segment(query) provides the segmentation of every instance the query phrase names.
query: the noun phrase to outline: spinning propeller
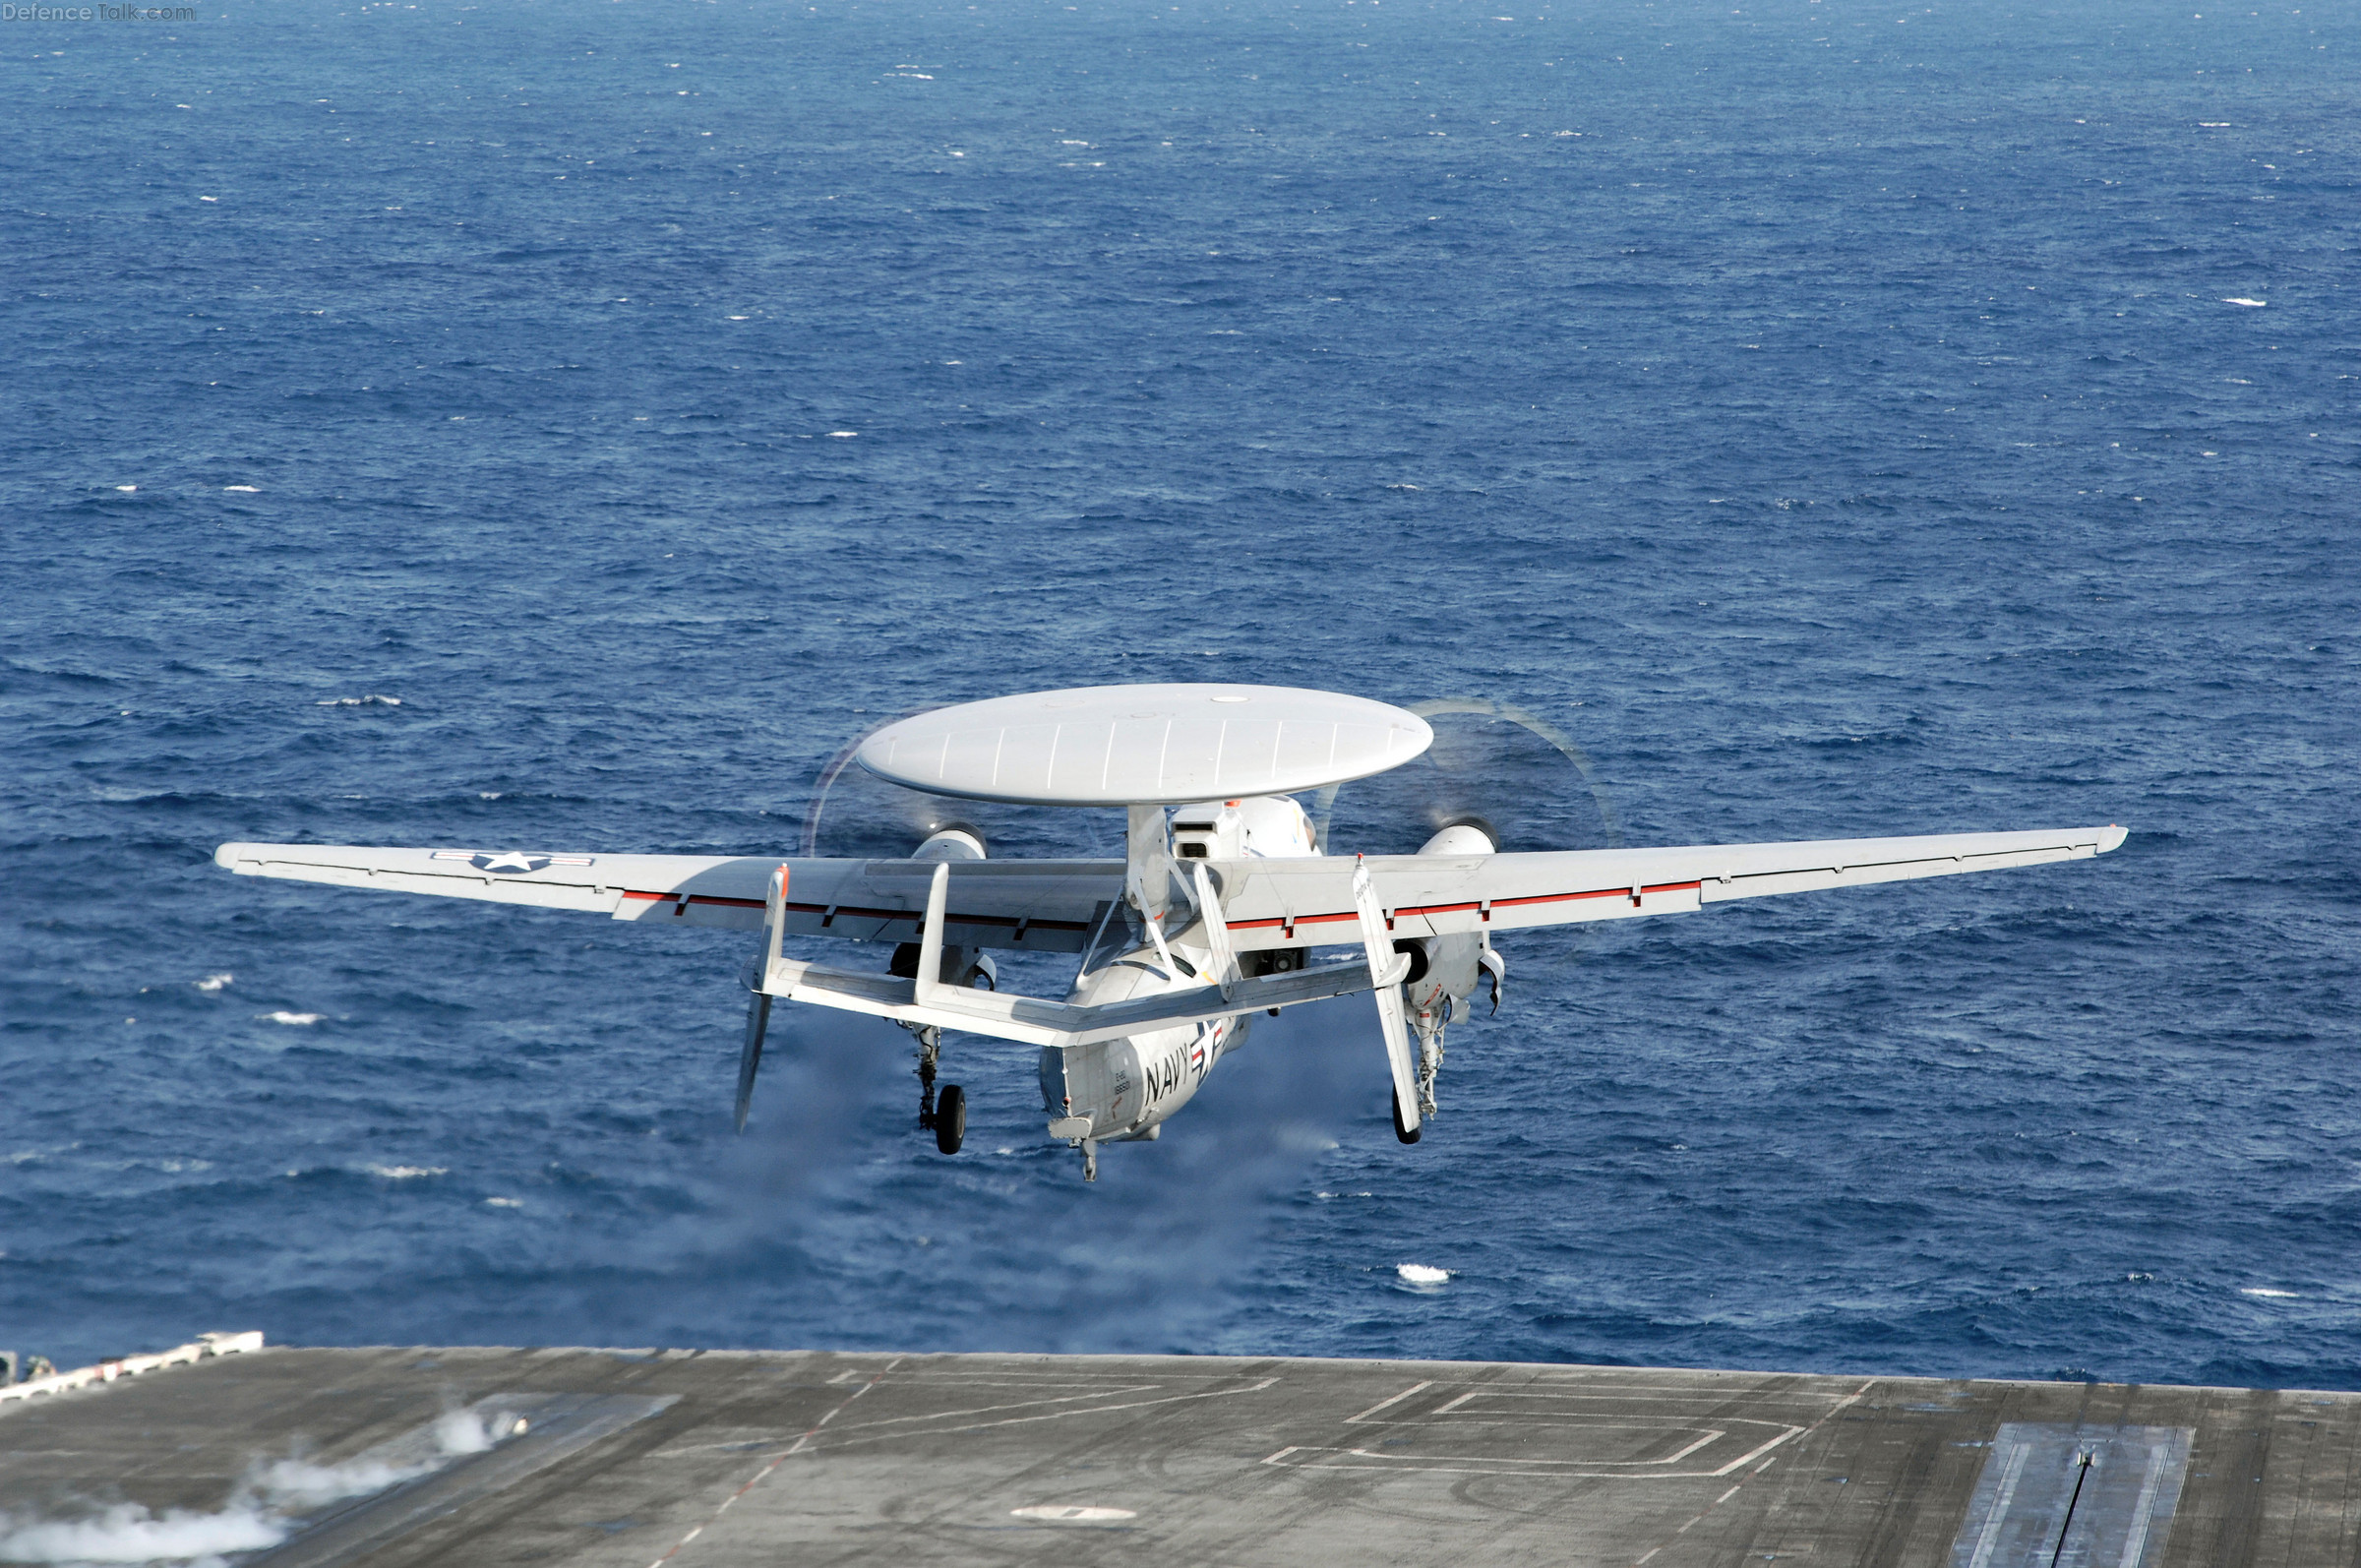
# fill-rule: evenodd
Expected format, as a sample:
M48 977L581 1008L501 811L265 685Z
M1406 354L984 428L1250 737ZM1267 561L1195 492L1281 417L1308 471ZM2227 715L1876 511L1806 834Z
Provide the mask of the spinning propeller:
M1624 840L1613 803L1589 757L1563 729L1526 709L1478 697L1444 697L1403 705L1431 724L1435 741L1423 755L1387 773L1321 789L1309 804L1323 853L1404 851L1433 832L1463 821L1480 825L1498 849L1566 848L1570 831L1607 848L1621 848ZM1409 843L1398 842L1408 832L1418 835Z

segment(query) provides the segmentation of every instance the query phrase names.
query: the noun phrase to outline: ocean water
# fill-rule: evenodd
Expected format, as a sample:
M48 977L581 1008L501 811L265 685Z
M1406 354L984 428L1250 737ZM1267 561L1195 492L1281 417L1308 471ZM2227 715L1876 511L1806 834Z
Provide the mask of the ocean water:
M2359 12L2339 6L1351 3L235 4L173 23L3 24L0 690L0 1342L67 1362L249 1326L279 1340L1285 1353L2361 1387L2361 1081L2356 897ZM1267 1021L1156 1144L1109 1149L1096 1186L1042 1133L1029 1050L955 1037L945 1072L973 1097L968 1152L946 1161L916 1131L907 1037L861 1019L783 1013L747 1135L729 1130L748 937L229 877L209 862L223 839L614 851L898 853L940 807L823 770L869 725L925 706L1062 684L1247 680L1514 708L1585 764L1497 713L1449 717L1436 760L1339 797L1338 849L1410 849L1441 810L1484 810L1525 849L2126 822L2130 842L2103 860L1507 938L1507 1005L1452 1031L1440 1120L1415 1149L1392 1139L1373 1022L1354 1003ZM1113 814L967 810L1006 855L1108 850Z

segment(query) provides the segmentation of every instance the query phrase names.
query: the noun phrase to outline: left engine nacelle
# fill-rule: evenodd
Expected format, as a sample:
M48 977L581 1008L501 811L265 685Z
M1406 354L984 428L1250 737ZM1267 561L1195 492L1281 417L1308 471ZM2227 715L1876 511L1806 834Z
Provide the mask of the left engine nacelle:
M909 857L918 862L980 861L987 858L987 844L980 830L964 823L952 822L936 827ZM997 990L997 964L980 948L945 944L941 953L941 967L937 979L943 984L970 988L981 977L991 989ZM916 979L921 951L920 942L898 943L889 962L888 973L899 978Z

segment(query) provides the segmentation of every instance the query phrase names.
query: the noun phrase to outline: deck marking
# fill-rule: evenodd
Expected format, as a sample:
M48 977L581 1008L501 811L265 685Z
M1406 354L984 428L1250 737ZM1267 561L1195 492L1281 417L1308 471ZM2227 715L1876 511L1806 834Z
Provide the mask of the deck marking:
M1432 1385L1431 1379L1415 1383L1397 1394L1346 1419L1347 1424L1362 1422L1383 1410Z
M1987 1568L1996 1546L2000 1528L2007 1515L2015 1490L2030 1452L2029 1445L2016 1445L2006 1465L1991 1513L1986 1522L1970 1559L1971 1568Z
M867 1431L897 1424L999 1414L1009 1411L1155 1391L1163 1384L1139 1384L1051 1398L1044 1398L965 1410L947 1411L885 1418L872 1422L862 1422L848 1429ZM1057 1412L1053 1415L1081 1414L1073 1412Z
M2067 1552L2090 1568L2149 1568L2150 1560L2161 1556L2179 1501L2194 1434L2192 1428L2069 1422L2005 1422L1999 1425L1949 1557L1952 1568L1997 1568L2022 1562L2062 1563Z
M660 1568L719 1518L733 1504L775 1471L788 1459L804 1451L813 1438L846 1409L872 1389L905 1357L897 1356L799 1436L792 1445L771 1459L751 1478L719 1505L708 1519L691 1530L673 1546L651 1563L650 1568Z
M1850 1395L1840 1400L1808 1428L1790 1428L1787 1433L1715 1474L1725 1475L1737 1467L1799 1434L1816 1429L1848 1406L1863 1397L1874 1384L1866 1381ZM1750 1475L1731 1486L1672 1533L1675 1538L1684 1535L1717 1508L1738 1494L1746 1483L1776 1463L1776 1459L1768 1459ZM1634 1568L1645 1564L1671 1542L1667 1540L1638 1558Z
M2156 1445L2151 1451L2142 1490L2134 1509L2132 1530L2128 1533L2125 1550L2120 1560L2120 1568L2139 1568L2152 1518L2154 1504L2161 1480L2172 1455L2168 1445Z
M925 1429L917 1435L943 1435L1101 1414L1108 1414L1198 1400L1219 1398L1263 1391L1280 1381L1276 1376L1259 1379L1242 1387L1178 1395L1029 1416L971 1422L961 1425ZM842 1437L832 1445L835 1449L895 1439L912 1434L899 1432L875 1432L871 1426L851 1428L869 1435Z
M1810 1428L1789 1426L1786 1431L1757 1448L1712 1473L1715 1477L1725 1476L1797 1436L1804 1434Z
M1290 1468L1339 1470L1368 1473L1502 1475L1539 1475L1580 1478L1674 1479L1721 1478L1808 1430L1803 1426L1786 1425L1777 1435L1730 1462L1710 1470L1670 1471L1650 1468L1671 1464L1728 1433L1711 1432L1671 1455L1642 1460L1588 1459L1448 1454L1387 1454L1362 1447L1291 1446L1263 1462L1280 1463L1287 1454L1338 1456L1332 1460L1296 1460ZM1676 1433L1699 1430L1680 1426L1653 1427L1643 1421L1600 1420L1592 1424L1616 1429ZM1555 1428L1561 1432L1584 1429L1565 1422ZM1396 1428L1415 1425L1411 1422L1379 1422ZM1776 1422L1755 1421L1759 1425L1782 1425Z
M1503 1401L1525 1398L1571 1400L1624 1396L1634 1385L1564 1391L1458 1384L1462 1390L1423 1417L1372 1419L1423 1390L1435 1386L1434 1380L1423 1380L1346 1420L1398 1428L1452 1428L1529 1425L1570 1430L1604 1427L1660 1431L1665 1436L1696 1434L1673 1452L1651 1460L1543 1459L1507 1456L1385 1454L1358 1446L1288 1446L1262 1462L1291 1468L1435 1474L1552 1475L1574 1478L1725 1478L1753 1466L1757 1475L1774 1463L1772 1452L1816 1428L1865 1395L1874 1382L1866 1382L1844 1396L1811 1395L1833 1401L1809 1425L1746 1417L1725 1417L1723 1429L1669 1422L1631 1421L1588 1414L1469 1409L1471 1402L1487 1393ZM1723 1439L1738 1423L1775 1428L1775 1433L1727 1462L1707 1470L1686 1472L1658 1469L1690 1458ZM1760 1409L1786 1391L1760 1388L1714 1391L1708 1396L1724 1407L1745 1400Z

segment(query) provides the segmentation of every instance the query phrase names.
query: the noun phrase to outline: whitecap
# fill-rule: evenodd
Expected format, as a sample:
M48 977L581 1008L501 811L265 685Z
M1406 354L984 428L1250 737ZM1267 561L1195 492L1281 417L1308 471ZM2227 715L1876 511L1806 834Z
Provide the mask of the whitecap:
M513 1198L503 1197L489 1197L484 1200L486 1206L506 1208L522 1208L521 1201Z
M826 433L830 438L841 439L856 437L860 433L850 430L839 430Z
M134 493L138 490L138 485L128 484L114 486L117 491L124 493Z
M308 1026L323 1020L325 1014L314 1012L295 1012L282 1009L256 1015L260 1019L286 1025Z
M390 1166L379 1164L370 1164L364 1168L370 1174L384 1178L396 1180L448 1175L448 1168L413 1166Z
M2266 300L2247 297L2225 297L2222 302L2238 306L2252 308L2266 308L2268 304Z
M2240 1294L2252 1297L2270 1298L2294 1298L2298 1295L2294 1292L2265 1288L2242 1288Z
M225 492L250 493L259 493L259 487L248 485L230 485L222 487Z
M1416 1286L1437 1286L1446 1282L1451 1276L1450 1271L1422 1264L1403 1264L1398 1266L1397 1273L1404 1282Z
M234 975L228 972L222 972L208 976L193 983L200 991L208 993L216 993L234 982Z
M372 694L357 697L343 697L318 700L314 705L331 706L356 706L375 705L397 706L402 704L402 698L394 696Z

